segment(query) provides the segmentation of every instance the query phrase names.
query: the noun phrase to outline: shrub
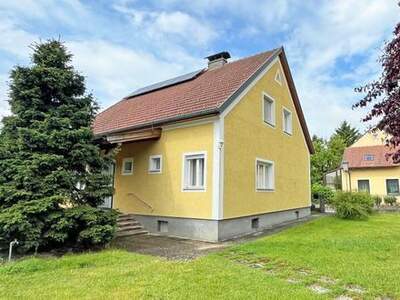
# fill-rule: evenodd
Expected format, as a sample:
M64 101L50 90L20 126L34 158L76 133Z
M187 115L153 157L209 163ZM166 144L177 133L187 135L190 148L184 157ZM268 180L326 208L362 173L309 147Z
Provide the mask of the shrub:
M384 198L384 202L389 205L391 206L395 205L397 200L395 196L385 196Z
M378 195L373 195L372 198L377 208L378 207L381 205L382 201L382 197Z
M326 186L316 183L317 184L313 184L311 189L312 191L313 200L322 199L324 199L326 203L330 203L332 200L334 196L334 192L330 187Z
M357 192L337 192L333 199L332 204L336 210L336 214L339 218L348 219L363 219L368 217L368 215L372 213L374 202L373 198L369 194L365 193Z
M112 210L108 211L86 205L78 206L70 208L64 208L59 205L64 201L61 197L54 197L56 196L43 199L22 202L0 211L0 248L7 248L9 242L15 239L19 241L18 252L26 252L31 250L57 248L66 246L83 248L94 247L100 247L111 241L116 229L116 212Z

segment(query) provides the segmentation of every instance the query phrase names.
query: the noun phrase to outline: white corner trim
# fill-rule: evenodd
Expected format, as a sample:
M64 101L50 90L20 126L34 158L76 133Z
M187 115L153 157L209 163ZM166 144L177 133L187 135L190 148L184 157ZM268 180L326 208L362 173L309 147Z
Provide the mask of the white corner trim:
M275 64L275 63L279 61L279 56L277 56L277 57L273 59L263 71L259 74L257 76L232 102L220 115L224 118L240 101L254 86Z
M212 210L212 219L217 220L221 220L223 217L223 153L224 149L223 130L223 123L224 121L222 117L221 119L214 121L213 149L213 175Z
M181 191L184 192L206 192L207 186L207 151L197 151L195 152L187 152L183 153L182 158L182 167L181 186ZM202 188L195 189L185 187L185 158L188 156L193 156L195 155L203 155L204 157L204 184Z

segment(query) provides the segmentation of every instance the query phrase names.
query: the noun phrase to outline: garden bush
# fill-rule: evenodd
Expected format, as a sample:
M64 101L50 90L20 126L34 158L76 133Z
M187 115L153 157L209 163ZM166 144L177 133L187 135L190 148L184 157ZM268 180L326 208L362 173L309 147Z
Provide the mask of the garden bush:
M68 208L63 208L60 204L64 200L60 197L55 196L44 199L22 202L0 211L0 248L6 249L10 241L17 239L20 243L16 249L21 253L33 250L45 250L63 247L72 247L81 249L101 247L111 241L116 229L116 223L117 213L113 210L104 210L86 205L79 206Z
M373 195L372 198L374 202L376 207L380 207L380 206L382 203L382 197L378 195Z
M336 215L340 218L347 219L363 219L368 217L372 212L374 201L370 194L358 192L337 192L335 196L332 201L332 204L336 211Z
M397 200L395 196L385 196L384 199L385 204L387 204L391 206L395 205Z
M324 199L326 203L328 203L329 204L332 200L334 196L334 192L330 187L326 186L317 183L312 185L312 196L313 200L315 200Z

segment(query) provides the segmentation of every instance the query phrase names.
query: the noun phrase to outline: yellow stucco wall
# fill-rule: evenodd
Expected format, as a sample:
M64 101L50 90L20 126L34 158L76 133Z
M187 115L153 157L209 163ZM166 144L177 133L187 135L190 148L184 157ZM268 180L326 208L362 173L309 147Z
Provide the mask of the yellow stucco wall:
M356 169L350 170L351 186L351 190L357 191L358 187L358 180L368 179L370 187L370 194L383 196L387 195L386 184L386 179L400 179L400 167L393 167L389 168L374 168ZM346 191L350 191L349 174L343 171L342 176L342 189ZM397 197L397 200L400 201L400 197Z
M385 142L387 138L387 136L384 132L380 131L376 131L372 132L368 131L361 137L352 145L349 147L359 147L368 146L381 145L385 144Z
M178 217L201 218L210 219L212 212L212 196L213 123L163 131L160 139L127 144L123 144L121 150L117 155L116 159L114 208L119 208L122 212L149 215L156 215ZM206 151L206 174L206 191L186 192L182 191L183 153L196 151ZM149 155L158 155L162 154L162 174L148 174ZM134 157L134 170L132 175L121 175L122 160L129 157ZM136 197L138 197L153 207L153 211Z
M249 91L225 118L224 127L224 189L223 210L224 218L229 218L266 212L277 211L310 206L309 153L286 82L281 86L274 80L277 68L282 69L279 60ZM261 158L275 162L275 191L265 192L256 191L255 172L255 158ZM263 122L262 105L262 92L266 92L275 99L276 125L274 129ZM283 132L282 123L282 110L283 106L291 110L293 117L293 132L291 136Z

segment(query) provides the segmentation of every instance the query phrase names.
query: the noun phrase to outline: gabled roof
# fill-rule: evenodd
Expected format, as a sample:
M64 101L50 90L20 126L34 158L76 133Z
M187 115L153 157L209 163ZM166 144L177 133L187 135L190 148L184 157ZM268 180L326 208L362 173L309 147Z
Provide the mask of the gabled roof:
M387 158L387 154L394 151L388 147L384 145L373 145L375 146L352 147L346 148L344 153L343 160L349 162L349 168L372 168L393 167L398 165L394 164L391 158Z
M216 115L222 112L274 59L279 56L289 85L290 90L309 150L312 154L314 150L290 71L283 48L279 48L225 64L221 67L210 70L205 69L199 72L194 72L183 76L185 80L174 80L182 77L169 80L170 84L161 83L153 85L148 88L139 89L140 93L134 93L98 114L94 122L93 128L95 136L102 136L123 131L140 129L148 127L159 126L172 122L210 115Z

